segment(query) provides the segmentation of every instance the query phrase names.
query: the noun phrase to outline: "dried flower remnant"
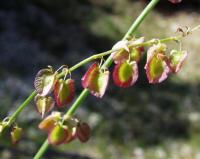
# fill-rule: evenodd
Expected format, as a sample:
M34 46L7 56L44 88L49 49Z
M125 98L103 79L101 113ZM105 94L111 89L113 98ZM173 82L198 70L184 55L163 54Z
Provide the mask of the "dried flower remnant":
M41 96L45 96L51 93L53 90L56 79L57 72L54 73L52 68L50 67L51 68L42 69L38 72L35 78L34 83L35 88L37 93Z
M79 123L77 126L77 137L80 141L84 143L85 142L87 142L90 138L91 134L91 130L88 124L86 123Z

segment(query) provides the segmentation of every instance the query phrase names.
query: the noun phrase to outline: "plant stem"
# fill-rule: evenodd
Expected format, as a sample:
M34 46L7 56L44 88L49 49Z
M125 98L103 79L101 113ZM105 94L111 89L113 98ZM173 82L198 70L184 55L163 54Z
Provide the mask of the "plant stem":
M71 73L77 69L87 63L110 54L116 51L120 51L122 49L115 49L113 50L109 50L105 52L94 55L91 56L80 62L73 66L69 69ZM37 94L36 91L33 91L31 94L18 108L9 119L8 125L6 126L11 126L11 124L15 121L18 116L23 110L31 101ZM150 46L157 43L159 41L155 39L156 40L150 40L139 44L133 45L129 45L128 47L148 46ZM167 42L171 41L176 40L176 41L180 39L182 37L169 37L164 39L158 40L161 42ZM84 97L80 95L76 102L74 103L75 107L76 108L81 102L82 104L83 99L85 99L85 97L83 98ZM72 115L76 109L71 110L71 108L67 113L67 115ZM60 78L64 76L66 74L63 72L61 72L58 77ZM83 94L86 96L89 94L85 94ZM85 93L85 91L83 92ZM80 102L79 100L80 98Z
M133 34L137 29L144 19L153 9L160 0L151 0L151 1L142 12L133 23L125 35L122 40L128 39L132 37ZM107 60L105 62L102 67L103 68L109 67L113 62L112 58L110 55Z
M88 89L84 89L76 100L68 111L67 110L66 116L72 116L80 105L85 99L89 94L89 93Z
M37 153L34 157L33 159L41 159L42 155L45 153L49 146L48 142L47 138Z
M146 16L148 14L149 14L154 7L159 1L160 0L152 0L143 11L141 14L132 25L128 31L125 35L123 39L125 39L131 36L139 26ZM73 115L74 113L80 105L86 98L89 94L89 93L88 89L84 89L77 99L71 107L66 114L67 115ZM45 143L44 143L36 154L34 158L35 159L41 159L41 158L46 151L48 147L48 144L46 139ZM103 68L109 67L112 63L113 61L111 56L109 56L105 62L102 67Z
M32 100L37 94L36 91L33 91L29 97L24 101L12 115L9 119L7 127L8 125L8 127L11 126L11 124L15 121L18 116L23 110Z
M78 63L70 68L69 69L70 72L73 72L74 71L85 64L97 59L101 58L105 56L109 55L114 52L119 51L124 49L122 48L117 48L119 49L114 49L94 55L91 56ZM150 46L159 42L164 42L162 43L172 41L174 41L172 40L176 41L180 39L182 37L178 37L174 36L175 37L170 37L162 39L155 39L151 40L138 44L128 45L129 48L133 47L146 46ZM60 78L64 76L65 76L65 72L61 72L58 77Z
M130 28L123 38L123 39L127 39L131 38L133 34L137 29L142 22L151 11L156 5L160 0L151 0L151 1L142 12L135 21Z

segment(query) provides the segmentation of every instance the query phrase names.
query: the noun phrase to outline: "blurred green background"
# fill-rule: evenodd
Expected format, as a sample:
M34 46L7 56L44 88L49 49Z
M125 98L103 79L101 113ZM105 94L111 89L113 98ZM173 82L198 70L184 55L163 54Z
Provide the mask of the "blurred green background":
M183 41L183 49L189 50L189 56L186 63L181 71L178 75L172 75L163 83L156 85L149 85L143 68L145 63L145 58L140 65L140 76L136 85L127 89L120 89L113 85L112 79L108 89L102 101L91 96L86 100L77 112L76 116L89 123L92 128L92 138L88 143L82 144L78 141L59 147L51 147L45 155L44 159L145 159L200 159L200 153L200 60L199 52L200 40L200 31L197 31ZM56 0L0 0L0 7L0 118L2 119L8 115L12 114L23 100L29 95L33 88L33 83L34 77L38 70L52 64L57 69L61 64L73 65L90 55L108 50L125 34L132 22L142 10L149 1L142 0ZM162 38L175 35L176 29L180 26L186 26L193 27L200 24L200 4L199 0L183 0L183 3L179 5L173 5L166 0L160 0L162 1L150 15L145 20L137 31L137 36L143 36L147 39L156 38ZM38 149L47 135L36 127L42 118L37 114L33 101L20 116L17 121L24 130L23 140L16 146L12 146L6 139L4 142L0 141L0 159L31 159ZM82 89L80 79L88 67L88 64L71 75L76 79L77 91L77 95ZM176 43L170 43L169 48L179 47Z

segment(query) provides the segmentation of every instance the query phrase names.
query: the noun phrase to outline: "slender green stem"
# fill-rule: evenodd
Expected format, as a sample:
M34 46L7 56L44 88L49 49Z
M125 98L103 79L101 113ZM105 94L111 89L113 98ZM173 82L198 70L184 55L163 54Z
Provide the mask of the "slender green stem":
M123 39L125 39L131 36L135 31L144 19L145 18L147 14L149 14L154 7L159 1L160 0L152 0L143 11L141 14L136 20L130 28L126 34ZM67 115L73 115L74 113L80 105L86 98L89 94L89 91L86 89L84 89L75 102L71 107L66 114ZM48 141L45 141L45 142L41 147L35 156L34 159L41 159L41 158L46 151L48 147L48 143L45 143ZM103 68L109 67L112 63L113 61L111 56L109 56L105 62L102 67Z
M89 62L103 57L112 53L113 51L114 50L110 50L99 54L94 55L88 58L87 58L84 60L75 65L69 69L71 72L83 65Z
M66 115L68 116L72 116L80 105L85 99L89 94L89 93L88 89L84 89L76 100L71 107L67 112Z
M33 159L41 159L41 158L48 148L49 147L48 140L46 139L41 147L37 153L34 157Z
M114 49L94 55L91 56L78 63L70 68L69 69L70 72L72 72L79 68L80 67L92 61L103 57L109 55L114 52L119 51L124 49L122 48L117 48L119 49ZM178 37L174 36L176 37L170 37L162 39L157 40L157 39L150 40L142 43L136 44L132 44L128 45L129 48L133 47L146 46L150 46L159 42L167 42L175 40L178 40L182 37ZM65 72L61 72L59 75L59 78L63 77L65 74ZM105 65L104 66L105 68Z
M131 38L133 34L137 29L142 22L145 18L157 4L160 0L151 0L151 1L142 12L135 21L132 25L128 31L125 35L123 39L127 39Z
M32 100L36 95L37 94L36 91L33 91L31 94L19 107L12 115L9 119L8 126L7 124L8 127L12 125L11 124L15 121L18 116L23 110Z
M151 0L151 1L142 12L133 23L125 35L122 40L128 39L132 37L132 36L137 29L144 19L153 9L160 0ZM102 67L103 68L109 67L113 62L112 58L110 55L107 60L105 62Z

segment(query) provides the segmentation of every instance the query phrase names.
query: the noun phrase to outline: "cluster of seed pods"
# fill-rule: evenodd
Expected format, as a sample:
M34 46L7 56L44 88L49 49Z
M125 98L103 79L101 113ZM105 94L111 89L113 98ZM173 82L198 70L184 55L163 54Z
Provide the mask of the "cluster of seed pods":
M59 108L63 108L72 102L75 96L75 84L74 80L70 78L66 78L67 72L68 74L68 69L63 67L62 72L66 73L64 78L59 78L59 72L57 71L53 71L53 67L48 67L48 68L40 70L37 74L35 78L34 84L37 94L36 98L35 96L35 101L38 112L44 117L44 115L52 110L55 106L55 105ZM54 97L54 99L51 95L53 91Z
M64 116L62 117L60 112L53 112L48 116L39 124L39 128L47 132L48 134L48 140L50 144L55 145L66 144L76 139L77 138L82 142L86 142L89 140L91 133L91 132L90 128L88 124L84 122L80 122L77 118L73 117L66 117Z
M67 68L63 67L62 72L65 76L60 76L59 70L55 71L49 66L48 68L40 70L37 74L35 78L34 84L37 95L35 98L35 102L37 110L43 118L46 114L53 110L55 105L59 108L64 108L72 102L75 96L75 84L74 80L70 78L66 78L70 72ZM50 144L55 145L66 144L78 138L82 142L88 141L91 135L91 131L89 125L84 122L80 122L77 118L64 115L63 117L60 112L53 112L42 120L38 127L48 133L48 140ZM180 50L171 50L169 54L167 51L167 46L164 44L159 42L147 49L147 58L145 66L146 74L149 83L154 84L162 82L167 79L169 74L179 72L187 56L187 52ZM119 87L123 87L124 88L133 86L136 82L139 76L138 65L145 51L144 46L130 47L128 45L129 41L126 40L118 42L112 49L120 49L112 53L112 58L115 64L115 66L112 75L114 83ZM99 98L102 98L107 88L109 81L110 71L107 69L102 69L100 63L96 62L90 66L88 70L82 78L82 86L90 91L91 94ZM23 129L16 125L11 125L11 129L10 134L12 143L17 144L21 138ZM4 129L9 125L7 120L0 121L0 135ZM132 39L132 44L138 45L144 42L144 37L137 39ZM167 0L174 4L182 2L182 0ZM54 97L51 95L53 91Z
M59 71L53 71L52 67L40 70L37 74L34 82L35 88L38 94L35 98L35 101L38 112L44 117L44 115L52 110L56 105L58 108L62 108L70 104L73 100L75 96L75 83L70 74L70 78L66 78L69 71L67 68L63 68L61 73L66 75L60 77ZM140 62L145 51L144 47L140 44L144 43L144 37L132 40L131 43L136 45L128 45L130 41L121 41L114 45L113 49L118 51L113 52L111 56L115 64L114 69L112 75L114 83L119 87L127 88L133 86L136 82L139 76L138 63ZM172 50L169 54L165 44L158 41L157 43L148 48L147 53L147 58L145 66L146 74L149 83L154 84L162 82L167 79L168 75L172 73L177 73L180 69L187 56L187 51L178 50ZM77 137L80 141L84 142L88 140L90 135L90 130L89 126L85 123L80 123L77 119L73 118L69 118L62 117L60 113L52 113L52 114L48 116L40 123L39 128L47 131L49 135L49 143L56 145L69 142L73 140ZM107 88L109 81L110 71L107 69L102 69L100 64L98 62L94 62L89 68L86 72L82 78L82 86L90 91L91 94L99 98L102 98ZM54 97L51 96L53 91Z
M17 144L20 140L22 136L22 128L20 127L16 124L15 124L10 127L11 128L7 127L9 121L8 118L5 118L4 120L0 122L0 135L4 130L5 128L9 129L10 134L10 137L12 144Z
M55 105L59 108L63 108L70 104L73 100L75 96L75 84L74 80L70 78L66 78L69 71L67 68L63 68L61 74L63 71L65 75L64 78L59 78L59 71L53 71L52 67L48 67L48 68L40 70L37 74L35 79L34 84L37 94L35 98L35 102L37 110L41 114L42 118L48 113L54 109ZM82 142L88 141L90 137L90 128L88 124L84 122L80 122L77 118L71 117L62 116L60 112L52 112L52 113L42 120L43 121L39 124L39 128L46 131L48 134L48 140L50 144L55 145L59 145L64 143L68 143L72 141L77 138Z

